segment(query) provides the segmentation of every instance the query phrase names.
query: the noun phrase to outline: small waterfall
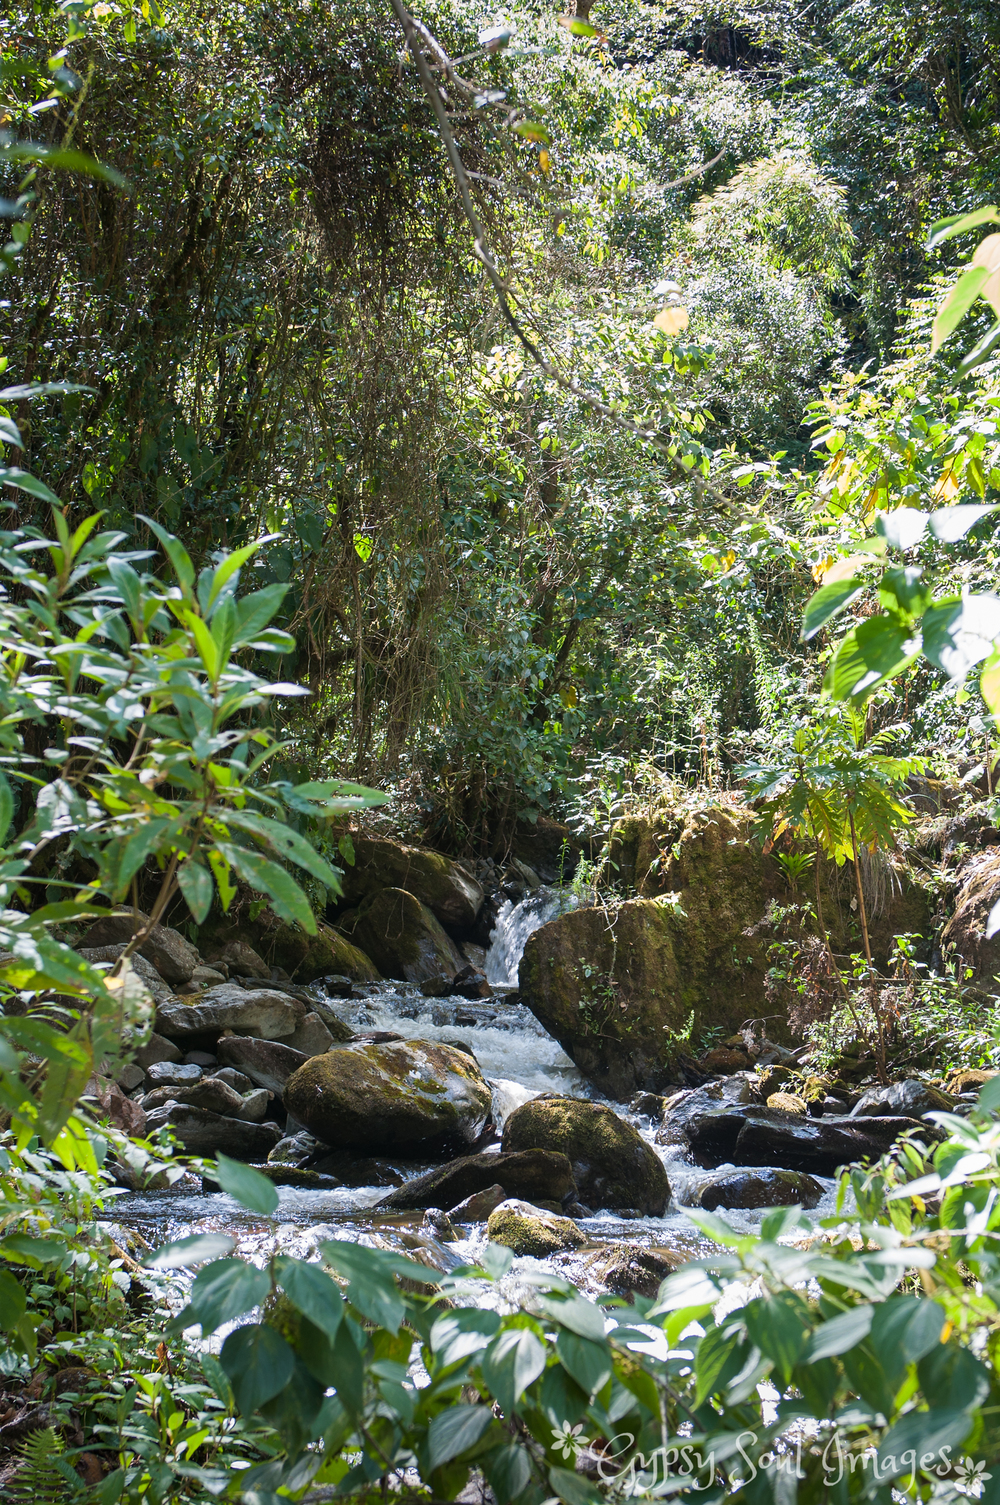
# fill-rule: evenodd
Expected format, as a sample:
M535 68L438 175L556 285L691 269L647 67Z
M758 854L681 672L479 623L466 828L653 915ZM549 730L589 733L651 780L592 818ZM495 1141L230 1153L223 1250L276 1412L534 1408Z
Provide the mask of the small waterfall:
M500 910L491 938L486 960L486 976L491 985L516 986L518 982L518 968L528 936L552 919L577 907L579 900L569 890L541 887L516 904L507 899Z

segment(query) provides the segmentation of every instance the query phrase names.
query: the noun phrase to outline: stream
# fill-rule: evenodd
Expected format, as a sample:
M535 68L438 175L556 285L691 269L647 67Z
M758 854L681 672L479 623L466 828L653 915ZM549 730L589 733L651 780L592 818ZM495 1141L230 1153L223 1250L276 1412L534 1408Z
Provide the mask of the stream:
M423 1212L385 1213L374 1205L392 1189L432 1167L429 1161L384 1156L353 1159L344 1185L328 1191L279 1187L279 1206L272 1220L249 1214L223 1192L203 1193L191 1177L168 1190L128 1193L114 1200L113 1220L137 1231L153 1246L200 1231L225 1231L242 1253L256 1260L266 1257L275 1247L305 1257L322 1239L344 1239L415 1253L444 1271L474 1261L485 1245L485 1224L459 1227L459 1240L442 1244L424 1224ZM416 985L393 982L355 985L352 998L328 998L329 1005L354 1030L390 1030L405 1037L463 1045L473 1052L492 1089L497 1128L516 1107L543 1091L606 1102L522 1003L511 985L527 935L568 906L563 893L541 889L517 905L504 906L486 959L496 996L474 1002L461 997L425 998ZM682 1147L654 1145L657 1124L616 1102L608 1105L635 1126L664 1162L673 1192L664 1217L625 1218L604 1210L578 1222L589 1245L542 1261L526 1256L516 1259L507 1280L516 1282L518 1271L550 1267L589 1290L601 1289L588 1275L588 1260L599 1247L626 1241L634 1246L670 1248L697 1258L706 1244L683 1210L687 1185L704 1173L688 1161ZM735 1227L753 1232L767 1211L721 1211ZM832 1214L834 1181L818 1178L826 1189L812 1217Z

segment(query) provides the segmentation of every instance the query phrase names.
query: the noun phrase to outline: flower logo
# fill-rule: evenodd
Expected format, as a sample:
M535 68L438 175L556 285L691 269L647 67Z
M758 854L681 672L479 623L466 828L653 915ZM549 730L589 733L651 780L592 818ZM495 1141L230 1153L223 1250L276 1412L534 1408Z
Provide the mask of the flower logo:
M985 1471L985 1461L977 1462L966 1455L956 1463L956 1482L959 1489L977 1499L982 1495L984 1484L992 1478L991 1474Z
M585 1450L590 1440L582 1435L582 1423L571 1428L567 1422L563 1422L559 1426L554 1427L552 1433L555 1449L565 1460L576 1459Z

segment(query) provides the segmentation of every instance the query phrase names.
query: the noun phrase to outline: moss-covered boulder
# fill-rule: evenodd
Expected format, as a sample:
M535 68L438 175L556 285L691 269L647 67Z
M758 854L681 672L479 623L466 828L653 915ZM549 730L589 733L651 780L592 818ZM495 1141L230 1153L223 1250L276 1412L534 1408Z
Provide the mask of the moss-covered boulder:
M360 1043L339 1047L306 1062L284 1083L283 1098L287 1111L315 1137L335 1149L360 1150L375 1154L405 1151L429 1154L476 1140L491 1112L491 1091L471 1054L437 1042L399 1040L379 1043Z
M587 1240L573 1221L527 1203L513 1199L501 1203L489 1216L487 1223L487 1236L490 1242L504 1245L517 1254L542 1258L561 1251L581 1247Z
M350 906L360 906L364 900L385 889L401 889L415 896L444 925L461 932L472 928L484 900L484 891L478 882L461 864L442 854L382 838L355 836L353 840L355 862L346 869L343 877L344 903Z
M297 925L284 924L266 934L261 943L262 952L271 964L282 968L299 983L305 985L326 975L346 976L357 982L380 981L381 974L369 955L351 940L329 925L320 922L316 936L310 936Z
M467 964L433 913L412 894L400 888L387 888L375 894L365 901L358 913L352 931L352 938L373 960L385 976L420 983L442 975L454 978Z
M956 960L972 969L974 977L988 987L1000 973L1000 931L986 939L986 924L1000 891L1000 849L991 848L968 859L959 870L959 886L955 901L954 912L942 931L941 940L942 947L954 950Z
M611 1293L632 1300L638 1295L651 1298L655 1297L662 1282L693 1257L691 1249L673 1249L665 1247L639 1247L633 1244L623 1242L610 1245L594 1253L587 1260L588 1273Z
M606 1106L568 1097L535 1098L516 1109L506 1120L502 1144L503 1152L542 1149L562 1152L570 1159L581 1202L594 1209L631 1210L658 1217L664 1212L671 1192L664 1164L635 1129Z

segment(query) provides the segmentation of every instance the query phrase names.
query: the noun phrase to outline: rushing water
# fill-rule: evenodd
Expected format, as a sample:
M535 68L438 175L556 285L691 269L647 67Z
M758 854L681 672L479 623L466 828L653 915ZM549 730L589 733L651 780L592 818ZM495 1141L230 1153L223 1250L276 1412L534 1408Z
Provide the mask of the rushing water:
M487 979L494 986L518 986L518 968L528 936L551 920L577 906L578 900L569 890L541 887L518 904L506 899L500 910L492 936L486 962Z
M412 1251L423 1248L439 1269L472 1261L483 1246L486 1231L481 1226L457 1243L442 1245L421 1227L423 1213L386 1214L374 1206L393 1187L429 1168L428 1163L398 1155L355 1161L354 1184L320 1192L281 1187L275 1222L247 1214L225 1194L200 1194L192 1182L167 1191L124 1195L115 1204L116 1217L138 1229L152 1244L202 1229L226 1230L248 1256L262 1256L276 1246L301 1254L328 1238L364 1239ZM389 1030L409 1038L462 1044L471 1050L492 1087L495 1119L499 1126L517 1105L543 1092L601 1100L565 1053L521 1002L500 985L492 999L471 1001L457 997L426 999L415 985L401 983L359 985L353 998L328 1000L341 1018L355 1030ZM587 1286L586 1258L595 1245L626 1239L631 1243L689 1248L693 1255L701 1243L683 1209L687 1188L702 1173L685 1161L681 1147L652 1146L665 1164L674 1194L664 1217L627 1220L605 1210L579 1224L593 1242L589 1250L555 1256L553 1263L565 1274ZM493 978L515 976L526 936L567 907L563 894L543 889L501 913L488 957ZM630 1120L649 1143L653 1144L654 1126L614 1103L615 1112ZM760 1224L761 1212L726 1212L729 1221L748 1230ZM831 1181L814 1216L832 1211ZM518 1270L538 1265L528 1258L516 1262L509 1280L516 1284Z

